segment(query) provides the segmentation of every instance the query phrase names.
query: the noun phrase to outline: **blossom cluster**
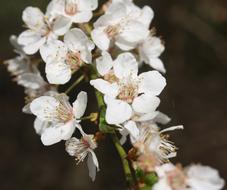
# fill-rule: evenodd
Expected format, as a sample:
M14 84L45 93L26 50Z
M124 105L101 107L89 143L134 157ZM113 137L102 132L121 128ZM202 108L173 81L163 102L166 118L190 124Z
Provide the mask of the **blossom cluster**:
M100 134L114 136L115 141L122 149L127 140L131 145L131 150L122 159L132 165L131 169L136 175L137 179L130 188L135 189L176 190L219 190L223 188L224 184L217 171L207 166L193 165L185 168L171 164L170 159L177 156L177 147L170 141L167 133L174 130L183 129L182 125L162 129L164 124L168 124L171 119L166 115L158 110L160 103L159 97L166 85L166 80L164 76L166 70L160 56L165 49L163 41L158 37L150 26L154 16L154 12L149 6L139 7L131 0L110 0L100 7L97 0L51 0L44 14L38 7L27 7L23 12L22 18L26 26L26 30L17 37L13 35L10 40L17 54L15 58L4 62L17 83L25 88L26 102L23 112L35 115L34 126L36 133L40 135L42 142L46 147L65 140L65 149L70 156L74 157L77 163L82 162L86 157L90 176L94 181L99 165L95 150L101 142ZM71 104L68 94L79 83L85 80L95 89L99 109L94 113L84 117L89 100L87 92L83 91L79 92L74 102ZM97 134L87 134L82 126L84 120L90 120L98 125ZM70 88L64 92L60 92L58 86L71 84ZM142 73L144 63L151 68L147 71ZM39 68L45 66L45 78ZM80 137L74 137L75 130L80 131ZM73 82L75 73L82 75ZM154 176L149 181L143 179L150 175Z

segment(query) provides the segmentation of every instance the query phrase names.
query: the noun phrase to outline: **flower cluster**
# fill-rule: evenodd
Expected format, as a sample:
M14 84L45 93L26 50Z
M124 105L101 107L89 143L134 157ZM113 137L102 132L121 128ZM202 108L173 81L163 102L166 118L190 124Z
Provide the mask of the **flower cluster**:
M164 125L171 121L168 116L158 110L160 102L159 96L167 84L164 75L166 71L160 57L165 48L162 41L150 27L154 14L153 10L149 6L139 7L131 0L110 0L98 9L98 0L51 0L45 13L35 7L27 7L24 11L22 17L27 29L18 36L12 36L10 40L18 56L13 59L5 61L6 66L16 82L25 88L26 104L22 111L36 115L34 126L36 133L40 135L42 142L46 147L65 140L65 148L68 154L76 159L76 163L81 163L86 157L90 177L94 180L99 167L98 160L94 151L102 141L101 135L111 136L124 164L124 168L128 167L127 179L131 189L178 190L219 190L224 186L224 182L220 177L217 171L209 167L198 165L193 165L184 169L178 166L171 165L170 159L177 156L177 148L169 138L168 132L184 128L180 125L162 129ZM83 80L89 83L95 90L98 106L97 112L84 116L89 101L87 93L83 91L79 92L75 100L71 105L68 94ZM97 125L96 134L86 134L83 126L83 120L89 120ZM132 146L127 154L122 145L127 142ZM70 86L64 93L58 87L66 84ZM38 68L45 66L45 78L43 78ZM149 65L151 69L143 73L143 64ZM76 130L80 133L80 137L73 137ZM74 78L79 75L78 80Z

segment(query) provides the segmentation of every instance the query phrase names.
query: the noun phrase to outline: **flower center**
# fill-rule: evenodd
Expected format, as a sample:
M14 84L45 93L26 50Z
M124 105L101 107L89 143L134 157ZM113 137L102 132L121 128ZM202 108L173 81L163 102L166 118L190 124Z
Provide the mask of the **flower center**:
M115 36L119 34L120 30L120 26L118 25L110 25L103 31L106 33L109 38L115 37Z
M80 52L69 52L66 56L66 61L68 65L70 65L71 70L75 71L77 70L82 66L83 62L81 58Z
M59 104L59 105L56 110L57 116L57 117L59 120L64 122L65 123L66 123L74 118L74 115L71 107L66 106L62 104Z
M120 88L120 92L118 96L118 98L129 103L132 103L135 97L136 98L138 95L138 84L130 80L125 83L119 85L122 87Z
M172 189L175 190L180 190L185 188L186 186L186 178L184 174L180 168L177 168L171 171L167 172L168 182Z
M119 82L119 80L115 75L113 70L112 70L105 75L104 76L104 80L105 80L111 83L118 82Z
M78 8L75 2L73 1L75 0L66 0L65 5L65 13L70 16L71 16L75 15L78 11Z

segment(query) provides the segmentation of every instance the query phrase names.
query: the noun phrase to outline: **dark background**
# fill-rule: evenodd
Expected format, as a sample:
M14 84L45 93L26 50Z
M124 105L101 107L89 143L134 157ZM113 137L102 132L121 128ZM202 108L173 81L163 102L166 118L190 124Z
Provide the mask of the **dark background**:
M166 43L166 50L162 57L168 70L166 76L168 85L162 95L162 101L160 110L172 117L171 125L184 124L185 128L184 132L173 132L172 139L180 149L176 162L181 162L184 166L193 163L202 163L219 169L222 176L227 179L227 92L227 0L221 0L171 0L138 0L137 3L141 5L150 4L155 12L155 18L152 26L156 27L158 35L163 37ZM24 102L23 89L12 82L10 77L4 65L0 64L0 183L0 190L54 190L58 189L71 190L95 189L100 190L119 190L124 189L124 180L119 158L108 137L96 152L99 160L101 169L94 184L88 178L88 172L85 163L76 166L75 161L65 153L63 142L50 147L44 147L41 143L33 128L33 116L25 115L21 112ZM38 6L44 9L48 1L44 0L37 1L33 0L2 0L0 10L0 62L14 56L8 38L10 34L19 34L22 30L21 13L26 6Z

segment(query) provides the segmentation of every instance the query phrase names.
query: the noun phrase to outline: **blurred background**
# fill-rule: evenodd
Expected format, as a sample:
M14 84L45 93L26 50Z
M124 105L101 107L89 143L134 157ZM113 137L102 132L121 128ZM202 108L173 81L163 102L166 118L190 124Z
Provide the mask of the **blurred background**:
M227 179L227 52L227 0L186 0L182 1L176 0L137 0L136 2L141 6L148 4L155 10L155 18L152 25L156 27L158 36L162 36L166 44L166 50L162 57L167 69L166 77L168 84L161 97L162 101L160 110L172 117L171 125L184 124L186 130L172 133L172 139L179 148L178 156L175 161L187 165L191 163L202 163L217 168L223 178ZM33 127L34 116L22 114L21 109L24 104L24 96L23 89L15 84L7 72L5 66L0 63L0 125L1 129L0 136L0 190L54 190L58 189L71 190L95 189L100 190L125 190L124 178L119 157L108 137L96 152L100 163L101 172L98 173L96 181L92 183L88 177L86 162L76 166L74 160L65 153L63 142L50 147L45 147L41 144L39 136L35 134ZM10 34L18 34L23 30L21 16L23 9L27 6L39 6L44 11L48 1L44 0L5 0L1 2L0 21L0 61L16 56L8 41Z

